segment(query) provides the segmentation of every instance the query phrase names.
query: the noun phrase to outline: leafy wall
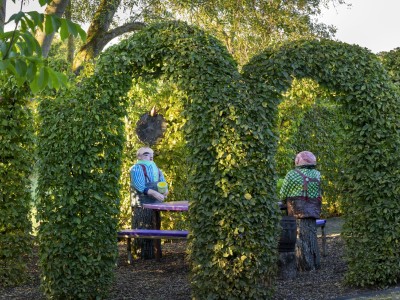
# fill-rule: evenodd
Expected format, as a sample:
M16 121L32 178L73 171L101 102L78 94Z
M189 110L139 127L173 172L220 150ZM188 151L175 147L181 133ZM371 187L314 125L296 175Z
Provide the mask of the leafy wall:
M44 101L41 107L42 125L39 150L41 167L41 172L38 183L39 187L40 206L38 210L42 223L39 233L41 247L42 283L47 295L59 297L66 296L80 298L102 294L112 281L113 258L117 255L115 242L117 222L115 213L118 197L118 179L120 172L120 157L123 146L122 121L126 108L125 96L133 80L158 78L171 81L185 94L182 117L187 119L184 130L190 155L190 169L189 181L191 205L190 212L191 226L190 252L192 271L193 292L199 299L207 295L225 298L235 294L245 298L260 298L271 292L268 286L275 270L277 210L274 199L266 196L274 192L273 182L255 180L256 176L266 178L273 168L256 169L258 164L268 165L274 159L265 155L267 151L263 125L254 119L255 108L246 109L245 90L235 63L218 41L199 30L180 23L173 22L154 26L111 48L102 55L94 75L69 92L52 102ZM85 283L77 288L77 281Z
M343 188L346 193L344 203L345 221L343 235L347 247L346 256L349 268L346 277L349 283L357 285L384 285L396 282L400 278L399 221L400 212L398 187L399 183L399 124L398 120L399 108L399 96L387 73L375 55L360 47L327 40L323 41L301 41L289 44L276 51L266 51L255 57L244 68L244 76L251 84L252 98L260 103L268 103L270 109L266 111L268 119L275 119L276 107L285 91L290 87L293 78L311 78L323 87L337 92L336 101L341 104L346 120L344 147L342 157L345 168L343 174ZM274 145L271 145L271 152L274 152Z
M275 161L277 137L274 131L280 95L289 88L293 78L311 78L327 88L338 92L337 100L348 114L349 121L345 143L345 188L348 194L345 205L346 210L344 235L348 250L347 258L349 263L348 281L359 285L392 283L399 278L399 211L397 190L399 174L397 151L398 147L398 96L376 57L362 48L330 41L305 41L289 44L276 51L268 50L255 57L243 70L243 77L237 70L237 65L219 41L199 30L178 21L154 25L102 53L93 76L83 81L74 89L54 100L43 101L41 108L42 127L39 137L40 172L38 181L40 202L38 213L42 221L39 233L43 288L49 297L79 299L103 297L112 282L116 251L116 230L118 225L119 183L124 136L123 118L127 108L126 95L133 81L159 79L173 82L182 94L182 117L186 119L184 129L189 155L190 238L189 251L193 297L197 299L261 299L270 297L276 269L277 241L279 212L276 204ZM375 249L382 250L377 256Z
M30 179L34 161L34 130L32 113L26 96L30 94L26 86L18 86L12 76L2 73L0 77L0 198L0 284L4 286L17 284L27 279L26 272L26 262L21 258L29 254L32 243L30 236L31 231L30 212L31 200Z

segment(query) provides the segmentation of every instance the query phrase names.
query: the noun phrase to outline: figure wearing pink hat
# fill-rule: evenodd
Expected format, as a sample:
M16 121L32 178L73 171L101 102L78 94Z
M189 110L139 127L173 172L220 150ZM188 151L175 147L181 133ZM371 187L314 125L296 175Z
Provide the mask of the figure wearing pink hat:
M280 194L280 198L287 207L288 216L293 216L297 219L298 233L298 237L296 247L297 265L299 270L307 270L318 269L320 266L320 257L318 247L312 246L317 244L317 239L315 219L320 218L322 194L321 185L321 177L320 172L316 170L317 160L314 154L309 151L302 151L296 155L295 162L295 168L287 173L281 187ZM311 256L305 252L314 251ZM302 232L306 227L307 232ZM305 241L305 236L309 237Z

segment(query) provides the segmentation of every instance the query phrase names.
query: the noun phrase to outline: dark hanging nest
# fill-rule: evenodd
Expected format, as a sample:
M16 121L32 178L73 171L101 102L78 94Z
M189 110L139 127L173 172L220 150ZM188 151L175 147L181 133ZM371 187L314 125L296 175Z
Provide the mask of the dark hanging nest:
M139 139L144 143L151 146L157 143L163 136L166 129L166 124L165 120L163 116L157 113L157 112L154 106L150 112L143 114L140 118L136 124L136 132Z

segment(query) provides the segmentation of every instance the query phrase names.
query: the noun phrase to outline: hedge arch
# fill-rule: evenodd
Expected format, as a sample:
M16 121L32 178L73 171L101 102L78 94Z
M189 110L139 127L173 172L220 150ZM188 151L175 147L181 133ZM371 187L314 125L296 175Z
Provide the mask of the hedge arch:
M300 42L283 47L277 52L267 51L254 58L245 68L242 78L233 59L219 41L200 30L179 22L170 22L152 26L104 52L96 65L94 74L54 100L44 100L40 107L38 203L40 255L43 289L49 298L70 299L104 298L112 282L117 251L116 238L121 155L124 143L122 119L126 110L125 95L136 78L150 79L159 77L175 82L186 95L182 99L185 110L183 118L187 119L185 128L192 170L189 178L191 198L190 217L190 260L193 297L197 299L264 299L271 295L276 266L278 211L276 203L275 165L274 160L277 138L273 132L277 107L282 92L290 86L291 77L310 77L329 88L338 91L338 97L350 121L346 179L349 193L345 231L349 263L348 281L361 285L394 282L399 278L399 211L397 186L399 182L397 104L398 98L383 69L374 56L364 49L334 42Z
M120 174L120 161L123 144L123 124L121 120L126 109L125 96L135 78L143 77L149 80L158 77L175 82L185 94L184 103L185 132L190 153L191 173L189 177L191 198L190 211L190 256L193 297L199 299L263 299L272 293L271 282L275 274L277 239L278 209L274 195L276 183L261 178L272 178L274 156L268 154L268 141L275 136L265 130L264 116L257 107L247 100L247 91L233 59L219 41L200 30L179 22L172 22L152 26L106 51L98 61L94 75L81 82L77 87L54 100L43 101L40 108L41 126L39 141L40 173L38 183L40 202L38 212L42 224L39 231L42 272L42 285L48 297L82 299L103 297L112 280L117 249L115 244L118 207L118 178Z
M360 47L332 41L301 41L283 46L277 51L266 51L253 58L243 69L243 75L249 84L253 100L260 105L268 104L269 109L265 111L268 120L274 120L282 92L286 91L291 85L292 78L312 78L321 85L337 93L336 101L341 104L348 123L344 164L344 181L347 198L345 202L345 220L343 236L347 247L346 256L349 268L345 278L349 283L357 285L386 285L396 283L400 278L400 222L399 187L400 183L399 162L399 96L388 75L375 55ZM276 143L271 139L269 153L275 152Z

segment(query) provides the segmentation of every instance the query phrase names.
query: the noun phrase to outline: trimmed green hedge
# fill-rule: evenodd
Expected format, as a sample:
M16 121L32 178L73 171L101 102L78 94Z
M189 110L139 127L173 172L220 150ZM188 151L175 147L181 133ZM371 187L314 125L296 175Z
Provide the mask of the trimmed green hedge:
M321 85L338 93L336 100L342 104L342 112L346 120L346 134L343 160L345 168L343 176L346 196L344 200L345 222L342 235L346 242L346 257L349 267L346 277L348 283L361 286L393 284L400 279L400 223L399 186L400 182L399 153L399 96L387 73L382 66L376 56L364 48L328 40L321 41L301 41L283 46L277 51L266 51L255 57L244 68L244 76L251 86L252 100L269 107L266 113L267 120L274 120L276 113L276 106L281 98L281 94L289 88L293 77L300 78L312 78ZM273 153L276 145L271 140L271 152Z
M200 30L179 22L169 22L151 26L105 51L98 61L94 75L77 84L76 88L54 100L43 100L40 109L42 126L39 135L40 172L38 182L40 204L38 210L41 223L39 233L43 288L48 297L67 299L88 299L105 297L112 282L116 251L116 237L121 157L124 144L123 119L127 107L126 95L133 81L159 79L173 81L184 95L182 117L187 120L184 129L189 153L190 237L189 248L193 299L263 299L271 296L276 264L279 211L276 204L275 161L277 138L273 131L276 125L277 106L281 100L281 93L290 87L292 77L310 77L329 89L339 91L337 101L341 102L348 120L346 154L345 187L347 191L344 237L348 248L347 258L349 263L348 282L359 285L392 283L399 278L399 242L398 169L398 96L376 57L364 49L331 41L304 41L290 44L274 51L268 50L255 57L243 70L243 77L237 70L237 65L219 41Z
M399 58L400 54L400 48L396 48L392 50L387 52L379 52L378 56L382 62L385 68L388 72L393 83L398 87L400 86L400 62Z
M187 96L184 105L185 131L190 157L191 172L189 176L191 199L190 251L193 293L196 298L225 298L260 299L271 293L270 284L275 271L278 216L274 198L275 183L256 179L267 178L272 173L273 156L265 155L267 139L263 131L264 127L254 114L262 115L255 106L246 103L245 90L235 63L220 42L201 31L179 22L154 25L109 49L100 57L94 76L82 82L76 90L53 101L44 101L41 106L42 124L39 151L41 173L38 180L40 203L39 214L42 221L39 233L41 248L42 283L47 296L62 298L93 298L101 294L112 281L113 260L116 247L115 239L116 223L114 216L117 197L120 156L123 145L121 120L125 110L124 96L135 78L162 78L173 81ZM259 165L267 166L260 170Z
M0 201L0 285L6 286L18 284L26 280L26 260L21 258L31 253L32 240L30 236L31 231L30 210L31 203L30 176L32 172L34 160L34 130L32 114L27 97L29 90L25 87L17 86L13 78L1 76L0 81Z
M38 152L39 157L38 200L37 212L40 223L38 234L40 246L40 261L43 291L49 298L64 299L81 299L104 298L113 279L115 262L117 255L116 232L118 224L120 160L124 139L122 117L124 108L119 102L119 97L114 93L107 93L102 98L97 98L102 80L95 76L78 84L77 88L70 91L56 99L44 99L39 107L41 126L38 137L39 141Z

